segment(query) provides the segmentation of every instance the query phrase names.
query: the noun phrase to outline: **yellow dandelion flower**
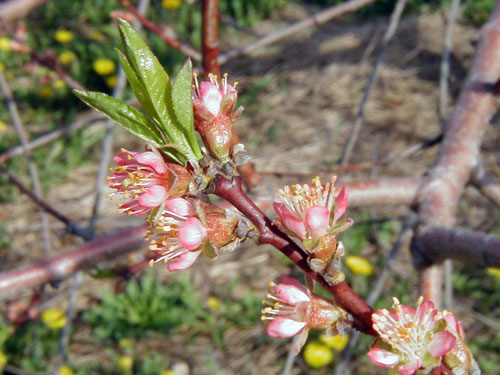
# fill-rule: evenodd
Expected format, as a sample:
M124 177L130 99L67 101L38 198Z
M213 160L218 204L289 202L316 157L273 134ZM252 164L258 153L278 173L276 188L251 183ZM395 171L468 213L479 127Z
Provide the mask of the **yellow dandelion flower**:
M52 87L56 89L60 89L66 86L66 85L65 81L61 79L57 79L57 80L53 82Z
M364 258L357 256L348 256L345 261L346 264L351 271L356 274L361 275L367 276L372 274L373 270L373 266L372 265L369 261Z
M11 49L11 42L12 42L10 38L3 36L4 37L0 37L0 50L3 51L10 51Z
M121 356L118 361L118 364L121 370L125 372L130 372L132 369L134 361L132 357L130 356L124 355L126 356Z
M124 338L120 340L119 343L120 348L125 349L130 348L132 345L132 340L127 338Z
M89 36L90 39L96 41L98 41L104 38L104 36L100 31L96 30L94 31L92 31L92 32Z
M53 92L51 88L46 86L44 86L40 88L39 91L40 96L45 99L51 97L53 94Z
M487 273L495 277L500 279L500 268L488 267L487 269Z
M63 328L66 324L67 320L66 315L64 311L56 308L51 308L44 311L41 317L42 321L50 328L55 330Z
M345 348L349 341L349 336L347 335L344 336L336 334L338 335L331 336L321 335L319 338L319 340L330 348L336 351L341 351Z
M115 62L109 59L103 58L102 59L98 59L94 62L93 67L94 70L100 75L106 75L110 74L114 72L116 68L116 66Z
M64 29L59 29L55 34L55 39L60 43L68 43L72 41L73 37L73 35L71 31Z
M162 6L167 9L171 9L172 10L180 8L182 4L182 0L162 0Z
M7 129L7 124L4 122L0 120L0 134L6 131Z
M59 56L59 62L63 65L68 65L70 64L77 58L76 54L72 51L63 51Z
M170 370L166 370L162 371L160 375L176 375L176 373L172 370L168 369Z
M207 301L207 304L209 308L213 311L215 311L219 309L221 305L221 301L219 298L212 296L210 296Z
M69 366L63 365L59 368L58 375L74 375L75 373Z
M111 88L114 88L116 86L117 82L117 76L115 75L114 75L107 77L105 80L107 86Z
M0 373L4 367L8 362L8 358L4 352L0 351Z
M312 342L307 344L304 350L304 354L303 355L304 359L309 366L313 368L320 368L326 366L332 362L334 357L332 352L327 346L316 342Z

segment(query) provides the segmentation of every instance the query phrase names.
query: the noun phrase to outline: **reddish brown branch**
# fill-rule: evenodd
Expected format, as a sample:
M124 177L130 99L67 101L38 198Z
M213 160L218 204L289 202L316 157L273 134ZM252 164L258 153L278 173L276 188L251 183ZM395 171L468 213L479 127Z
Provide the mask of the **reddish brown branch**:
M437 161L431 170L418 193L419 213L419 219L421 223L412 242L414 248L421 248L420 242L425 234L426 225L452 227L455 223L455 216L459 199L465 185L470 178L471 170L478 163L479 150L484 130L489 120L498 106L498 96L493 89L500 76L500 15L500 2L492 14L489 21L483 28L481 32L481 40L472 66L455 108L448 121ZM438 269L431 273L435 279L427 280L425 270L422 279L422 285L434 285L434 287L425 290L424 299L433 300L438 306L441 299L441 282Z
M19 290L24 289L49 282L59 281L73 275L77 270L87 268L97 264L102 260L114 258L127 253L135 248L142 242L146 229L146 225L124 230L111 234L103 235L84 245L68 252L60 255L42 260L31 265L10 271L0 273L0 298Z
M169 45L174 48L178 50L186 56L192 58L193 60L200 61L202 56L196 51L192 48L188 46L183 44L176 40L169 37L161 28L151 21L146 17L128 0L119 0L121 4L127 8L146 28L150 30L156 34Z
M216 178L214 193L230 202L253 222L261 234L259 241L262 244L271 244L288 257L309 276L313 278L332 294L338 303L351 312L355 319L355 326L361 331L368 334L376 335L372 328L371 315L373 311L371 307L360 297L344 282L334 285L328 284L322 276L312 270L307 261L307 255L302 249L285 234L278 229L253 202L243 191L241 185L241 179L237 177L230 181L220 176Z
M218 61L219 53L218 27L219 9L218 0L202 0L202 62L203 72L206 78L210 73L220 77L220 69Z
M37 7L47 2L49 0L11 0L7 1L0 5L0 17L6 21L13 21L24 17Z

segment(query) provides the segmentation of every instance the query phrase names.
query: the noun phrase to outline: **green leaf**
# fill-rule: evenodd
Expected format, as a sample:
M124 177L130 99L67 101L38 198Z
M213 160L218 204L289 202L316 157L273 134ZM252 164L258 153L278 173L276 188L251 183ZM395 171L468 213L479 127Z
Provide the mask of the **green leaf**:
M189 133L178 120L171 101L172 89L168 75L163 68L156 57L132 26L124 20L119 20L119 29L125 52L124 56L119 54L120 60L127 76L131 78L131 87L148 114L159 128L164 131L170 142L178 145L187 160L200 159L202 156L197 143L193 142L195 138L194 129ZM189 94L192 88L189 87ZM191 97L188 102L191 103Z
M199 149L194 129L193 116L192 91L192 63L190 59L187 59L177 75L172 86L172 99L173 109L178 120L188 138L191 147L194 151Z
M100 92L94 92L82 90L74 90L75 95L91 107L102 113L122 126L133 134L146 141L151 142L157 147L161 146L163 142L161 135L154 125L140 112L131 106L115 98Z

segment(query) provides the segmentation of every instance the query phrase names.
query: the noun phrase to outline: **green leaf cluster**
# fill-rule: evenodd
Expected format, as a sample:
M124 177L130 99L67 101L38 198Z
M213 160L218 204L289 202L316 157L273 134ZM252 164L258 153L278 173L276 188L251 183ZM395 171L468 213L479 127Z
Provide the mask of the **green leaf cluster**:
M148 271L139 281L135 280L129 283L125 291L119 294L108 292L103 293L101 304L92 308L84 314L84 320L94 326L94 334L100 339L118 339L130 337L143 337L152 331L165 334L169 334L173 329L185 325L192 325L203 316L204 310L194 287L190 280L186 275L167 284L163 284L156 279L153 271Z
M122 126L133 134L157 147L174 161L184 165L189 161L201 159L202 155L197 140L194 128L191 92L192 66L191 61L187 60L172 83L168 75L144 41L131 25L124 20L120 20L119 29L124 51L117 50L119 60L135 95L143 107L145 114L124 102L103 93L80 90L75 90L75 94L88 105L104 114Z

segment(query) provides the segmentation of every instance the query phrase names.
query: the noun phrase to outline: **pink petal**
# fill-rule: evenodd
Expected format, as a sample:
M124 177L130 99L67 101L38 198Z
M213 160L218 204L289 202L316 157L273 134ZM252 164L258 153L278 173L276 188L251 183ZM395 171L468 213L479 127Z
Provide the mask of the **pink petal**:
M138 201L140 206L145 207L151 208L156 207L162 204L166 200L167 196L167 192L165 188L161 186L157 185L153 185L140 195Z
M307 324L304 322L300 322L290 319L283 317L278 317L270 322L266 329L267 333L270 337L277 338L286 338L294 336L300 332Z
M448 331L440 331L435 334L428 347L428 351L434 358L438 358L444 355L454 348L456 344L456 338L453 334Z
M330 211L326 207L322 206L314 206L307 209L305 217L305 224L314 238L323 236L327 232L329 225Z
M422 321L426 315L433 315L434 305L432 301L424 301L420 306L416 315L416 318Z
M302 288L297 288L296 286L285 284L277 284L273 289L277 296L282 299L287 303L291 305L295 305L300 302L310 301L309 297Z
M392 367L399 363L399 355L388 351L383 349L378 348L374 347L367 354L368 358L375 364L379 366L386 367Z
M344 187L343 186L341 190L335 199L334 216L334 222L337 222L342 216L345 212L347 208L348 202L348 193L346 188Z
M117 164L122 165L126 165L131 163L135 157L138 153L139 152L134 152L126 150L124 150L118 154L113 157L113 159Z
M189 217L180 228L178 233L178 237L182 247L188 250L194 250L198 248L202 243L206 235L206 230L199 219L195 217Z
M195 208L190 202L185 199L180 197L172 198L167 200L165 205L166 209L180 216L187 217L193 216L196 212Z
M453 331L458 333L459 331L459 325L457 320L453 313L449 312L447 312L444 316L445 321L447 322L447 326L453 330Z
M303 329L298 335L296 340L295 341L294 349L295 355L298 355L306 342L307 341L309 329Z
M220 91L215 84L210 82L206 81L200 84L200 98L207 109L215 116L217 116L219 112L220 106L222 99L222 95Z
M302 284L297 280L288 276L280 276L281 284L286 284L294 286L299 289L300 289L305 293L307 293L307 290L303 284Z
M283 223L285 227L291 231L300 238L303 239L306 237L306 230L305 223L299 219L287 208L285 204L281 203L274 202L273 206L278 215Z
M180 256L177 260L171 263L167 266L168 271L173 271L184 270L188 268L194 263L201 253L201 251L187 251L180 255Z
M416 371L418 369L421 367L421 361L420 359L416 359L415 361L402 365L398 367L399 373L402 375L413 375Z
M150 151L146 151L136 156L136 160L140 163L151 167L159 174L162 174L166 172L167 168L165 163L162 158L162 157L155 153Z

